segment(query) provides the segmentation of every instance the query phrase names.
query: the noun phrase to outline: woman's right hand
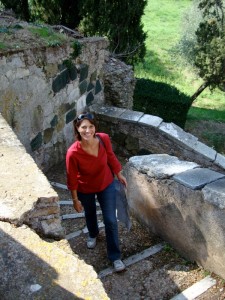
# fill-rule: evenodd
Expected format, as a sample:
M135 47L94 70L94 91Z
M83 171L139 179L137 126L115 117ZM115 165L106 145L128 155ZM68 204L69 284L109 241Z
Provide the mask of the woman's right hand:
M83 211L83 207L80 201L77 199L78 200L73 200L73 205L75 210L79 213Z

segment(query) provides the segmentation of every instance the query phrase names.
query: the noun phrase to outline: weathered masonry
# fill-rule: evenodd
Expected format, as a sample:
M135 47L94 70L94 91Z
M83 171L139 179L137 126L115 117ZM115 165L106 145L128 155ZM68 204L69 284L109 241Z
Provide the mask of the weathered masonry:
M51 166L60 161L64 156L66 149L73 139L73 133L71 122L79 111L94 101L102 104L104 100L103 87L103 66L108 54L107 49L108 42L102 38L84 38L78 41L82 46L82 52L77 58L72 60L70 55L72 51L71 45L68 43L61 47L48 47L36 49L16 50L6 54L0 53L0 111L5 119L12 128L26 149L32 156L41 169L46 169Z

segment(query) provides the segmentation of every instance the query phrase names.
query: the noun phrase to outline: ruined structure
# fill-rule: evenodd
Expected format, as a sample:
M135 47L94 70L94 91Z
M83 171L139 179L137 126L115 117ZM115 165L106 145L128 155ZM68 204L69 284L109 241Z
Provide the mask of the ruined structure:
M37 235L60 239L64 234L61 227L57 195L42 172L63 159L67 148L74 139L72 122L77 113L85 109L92 111L98 119L100 128L110 134L116 152L130 160L126 169L130 187L137 187L129 189L130 206L135 212L138 218L153 230L161 235L187 256L225 278L225 271L219 259L224 248L225 232L224 187L225 157L198 141L196 137L186 133L176 125L166 123L160 118L132 111L132 95L135 81L131 77L132 72L130 67L128 77L123 79L123 88L111 83L122 80L121 76L126 76L126 71L111 69L114 64L123 68L123 64L110 59L110 66L105 65L109 59L107 48L108 42L102 38L90 38L77 41L82 45L80 54L74 58L70 58L73 51L70 41L59 47L49 47L18 49L0 52L0 166L2 177L0 184L0 195L1 209L0 218L2 246L6 246L11 234L13 242L8 244L16 247L15 240L20 240L20 235L26 237L24 246L30 253L35 245L28 243L30 237L39 240L41 250L34 251L43 261L45 252L54 251L54 245L42 244ZM198 168L216 176L209 182L205 180L200 190L184 185L181 170L187 173L190 166L193 172ZM179 158L175 163L179 170L168 174L168 170L161 176L155 169L155 165L165 165L165 156L152 165L151 155L148 160L132 158L143 154L161 154ZM88 289L95 289L97 299L108 299L93 271L88 279L82 278L85 289L79 288L69 291L80 298L88 294ZM58 250L62 254L63 268L58 267L56 260L52 266L59 274L65 272L67 264L80 274L83 262L65 255ZM175 236L173 230L177 225L177 221L187 233L189 244L194 241L191 250L182 243L182 235L177 230ZM108 93L107 97L109 102L111 92L117 98L112 101L120 107L106 106L104 90ZM215 235L220 239L221 243L217 245L208 235ZM69 290L67 282L58 280L58 284ZM1 269L7 270L11 262L10 258L5 265L1 265ZM168 169L174 166L174 157L167 164ZM166 223L170 223L171 229L164 234ZM202 222L203 216L210 220L210 225ZM32 294L32 290L26 290L25 296ZM44 296L48 296L52 290L50 289ZM218 217L219 222L213 222ZM182 165L189 166L182 169ZM219 187L219 194L215 192ZM24 263L30 262L27 258Z

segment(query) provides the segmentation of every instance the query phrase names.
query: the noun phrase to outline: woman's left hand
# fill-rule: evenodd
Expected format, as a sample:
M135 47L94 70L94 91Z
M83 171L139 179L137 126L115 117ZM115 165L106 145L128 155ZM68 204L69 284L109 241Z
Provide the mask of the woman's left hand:
M121 174L121 173L120 171L117 175L118 180L127 188L127 181L125 177Z

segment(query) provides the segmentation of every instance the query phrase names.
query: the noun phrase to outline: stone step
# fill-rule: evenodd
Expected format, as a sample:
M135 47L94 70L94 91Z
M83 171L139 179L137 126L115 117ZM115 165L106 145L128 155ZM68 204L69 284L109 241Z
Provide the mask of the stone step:
M66 239L69 240L73 239L71 238L79 237L83 232L84 234L88 233L88 230L86 226L82 229L74 232L72 232L66 235ZM98 223L98 225L99 229L104 228L104 224L105 223L102 222Z
M214 286L216 284L216 280L211 277L212 276L208 276L206 277L185 290L181 293L170 299L173 300L186 300L184 299L192 300L197 299L195 298L201 295L210 288Z
M162 250L163 248L163 244L161 243L146 249L140 253L138 253L129 257L128 258L123 260L124 263L126 267L127 267L144 259ZM114 273L114 271L113 267L110 267L100 272L98 275L99 278L102 278L113 273Z
M61 219L64 220L69 219L73 219L84 218L84 212L81 213L67 214L61 216ZM102 213L102 211L97 211L97 215L101 215Z

